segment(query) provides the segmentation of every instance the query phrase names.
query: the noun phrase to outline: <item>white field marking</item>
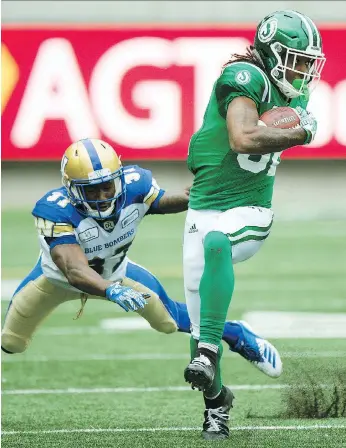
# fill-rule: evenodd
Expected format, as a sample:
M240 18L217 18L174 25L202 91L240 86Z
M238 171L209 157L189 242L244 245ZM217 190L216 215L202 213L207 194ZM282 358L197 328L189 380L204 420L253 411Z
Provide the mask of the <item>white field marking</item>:
M11 298L14 292L19 285L21 281L22 280L15 279L13 280L2 280L1 283L1 300L7 299L8 300Z
M36 356L30 357L20 356L2 355L2 363L29 362L53 362L57 361L61 362L100 361L138 361L149 360L147 361L156 360L154 361L163 360L188 360L189 358L188 354L176 354L154 353L142 353L138 354L134 353L135 354L89 354L81 356L75 355L77 356L71 355L70 357L64 356L51 357L47 356Z
M200 427L163 427L159 428L107 428L63 429L59 429L31 431L2 431L1 434L4 435L32 434L32 435L39 434L73 433L125 433L148 432L170 432L181 431L185 432L190 431L200 431ZM305 425L273 426L243 426L231 427L229 431L262 431L260 430L269 431L292 430L315 430L332 429L336 430L341 429L345 429L346 425L330 425L324 424L320 425L316 424L317 425Z
M168 387L130 387L108 388L78 388L56 389L24 389L2 390L2 395L29 395L74 394L86 394L95 393L99 394L104 393L138 393L173 392L181 392L190 391L192 387L184 386L172 386ZM256 390L279 389L284 389L290 387L288 384L275 384L273 385L236 385L228 386L233 390Z
M111 333L121 333L125 330L105 329L95 326L80 326L79 327L77 323L76 327L47 327L40 329L35 337L40 335L45 336L59 336L82 335L87 335L85 334L95 335Z
M149 393L172 392L181 392L190 391L192 387L184 386L169 386L167 387L129 387L107 388L72 388L72 387L64 389L14 389L2 390L1 395L57 395L82 394L125 393ZM279 390L296 387L288 384L275 384L263 385L237 384L227 386L233 390L242 391ZM322 388L328 388L333 387L333 384L318 384ZM306 388L311 387L307 383Z
M180 353L155 353L111 354L101 354L93 354L62 356L53 356L53 357L41 355L37 356L32 356L20 355L14 356L3 354L2 357L2 363L13 363L30 362L34 363L59 362L104 361L153 361L182 360L188 360L189 358L188 354ZM346 354L342 351L300 352L281 352L280 354L282 359L293 358L337 358L342 357ZM223 356L225 358L238 356L236 352L226 351Z
M322 313L300 312L255 311L243 314L243 318L249 325L254 327L255 332L265 338L286 338L290 339L297 338L301 339L304 338L326 339L331 338L346 338L346 313Z
M109 330L150 330L152 329L150 325L146 320L141 317L128 317L124 318L113 318L105 319L101 320L100 325L102 329Z

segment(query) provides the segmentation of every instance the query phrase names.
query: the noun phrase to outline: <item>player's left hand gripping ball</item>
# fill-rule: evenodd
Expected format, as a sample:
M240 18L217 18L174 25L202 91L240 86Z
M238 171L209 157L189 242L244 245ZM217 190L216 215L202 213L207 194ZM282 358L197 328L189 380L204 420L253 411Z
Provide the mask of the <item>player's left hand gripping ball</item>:
M295 109L298 114L300 118L300 126L305 130L307 135L304 144L307 144L314 140L317 129L317 121L313 114L312 113L305 110L299 106L295 108Z
M118 304L122 308L127 312L130 311L136 311L143 308L147 303L146 299L150 297L148 294L144 294L140 293L129 287L124 287L118 282L117 282L110 286L106 290L106 298L111 301Z

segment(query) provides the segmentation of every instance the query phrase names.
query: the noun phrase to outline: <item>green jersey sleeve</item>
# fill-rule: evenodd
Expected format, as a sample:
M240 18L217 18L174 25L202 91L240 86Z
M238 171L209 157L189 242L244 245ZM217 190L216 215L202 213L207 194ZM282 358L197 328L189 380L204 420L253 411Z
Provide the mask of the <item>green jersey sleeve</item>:
M225 68L216 83L215 93L218 105L219 114L224 118L226 118L227 110L229 105L234 98L241 96L245 96L253 100L256 104L258 111L261 103L270 101L270 91L271 89L269 80L266 74L258 67L253 64L245 62L235 62L225 67Z

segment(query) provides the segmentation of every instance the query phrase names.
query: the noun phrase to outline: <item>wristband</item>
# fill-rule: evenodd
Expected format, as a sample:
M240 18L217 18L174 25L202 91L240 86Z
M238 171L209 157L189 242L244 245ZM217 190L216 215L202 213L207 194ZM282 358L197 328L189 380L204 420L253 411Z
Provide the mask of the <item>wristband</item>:
M311 142L312 138L312 134L309 130L305 129L304 129L306 133L306 137L304 141L303 145L309 144Z

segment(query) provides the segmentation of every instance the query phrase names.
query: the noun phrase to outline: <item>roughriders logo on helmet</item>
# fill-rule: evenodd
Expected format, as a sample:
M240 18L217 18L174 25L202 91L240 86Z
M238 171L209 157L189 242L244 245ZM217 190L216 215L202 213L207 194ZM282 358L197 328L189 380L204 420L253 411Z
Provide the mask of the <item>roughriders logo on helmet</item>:
M259 31L258 32L258 37L260 41L264 43L268 42L272 39L276 32L277 31L278 23L276 18L271 18L263 23L260 27Z
M264 66L266 71L285 97L290 98L296 98L306 93L306 88L309 85L311 91L311 82L315 88L320 79L322 70L326 59L322 50L322 41L320 33L313 21L308 17L295 11L288 10L286 11L279 11L268 16L259 24L255 38L254 47ZM302 61L306 64L308 70L298 68ZM301 80L300 84L293 85L293 79Z

